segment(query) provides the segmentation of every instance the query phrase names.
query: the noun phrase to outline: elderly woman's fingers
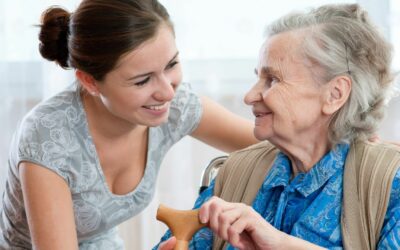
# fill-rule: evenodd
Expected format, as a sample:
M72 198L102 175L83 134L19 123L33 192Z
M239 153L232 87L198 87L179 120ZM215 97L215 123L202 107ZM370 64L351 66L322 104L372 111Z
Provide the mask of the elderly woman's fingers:
M218 230L217 232L218 236L227 241L229 241L228 230L234 222L240 218L243 210L238 207L237 207L230 209L223 212L219 215L218 220Z
M240 249L275 249L280 246L285 242L285 238L286 234L280 231L275 228L261 217L252 207L247 206L243 214L239 219L234 222L228 230L229 243L236 247Z
M169 238L167 241L161 243L159 246L158 250L173 250L176 244L176 238L174 237Z
M238 249L246 249L252 250L250 249L255 249L255 245L253 241L249 235L245 230L248 223L248 220L243 217L241 217L232 224L227 230L228 237L227 241L234 247Z
M251 233L255 230L259 224L264 222L262 218L250 207L242 204L242 205L238 207L240 210L240 217L235 220L230 226L227 230L228 238L228 242L233 246L240 249L255 249L255 245L254 241L251 237Z
M215 232L218 232L219 230L219 218L220 216L225 210L231 208L228 206L227 208L227 203L221 199L217 198L219 199L215 199L209 203L208 209L209 213L209 225L211 229Z
M226 241L231 242L231 236L235 241L238 248L245 247L247 250L251 244L250 238L246 234L245 230L247 225L251 222L256 224L260 222L256 219L262 219L251 207L241 203L235 203L227 202L217 197L213 197L200 208L199 215L204 221L209 223L209 227L220 237ZM232 225L236 225L236 227L232 229Z
M199 210L199 218L202 223L208 223L211 228L215 231L217 232L218 230L218 218L219 216L222 212L234 208L233 203L226 202L223 200L217 197L212 197L210 200L203 204Z
M199 212L199 220L204 224L209 223L209 204L213 202L215 198L215 197L216 196L212 197L200 207Z
M271 246L278 247L281 242L282 244L282 233L267 222L251 207L241 203L235 203L227 202L217 197L212 197L210 200L203 204L199 211L199 217L203 223L209 223L209 226L213 232L223 239L227 241L235 247L241 249L255 249L259 247Z

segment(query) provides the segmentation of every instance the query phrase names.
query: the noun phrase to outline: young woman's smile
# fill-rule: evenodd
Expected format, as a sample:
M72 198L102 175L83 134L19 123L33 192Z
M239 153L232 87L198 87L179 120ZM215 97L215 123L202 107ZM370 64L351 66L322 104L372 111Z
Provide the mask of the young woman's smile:
M143 106L142 106L146 111L147 112L151 115L156 116L161 116L168 112L169 111L170 103L171 102L166 102L162 104L147 105Z

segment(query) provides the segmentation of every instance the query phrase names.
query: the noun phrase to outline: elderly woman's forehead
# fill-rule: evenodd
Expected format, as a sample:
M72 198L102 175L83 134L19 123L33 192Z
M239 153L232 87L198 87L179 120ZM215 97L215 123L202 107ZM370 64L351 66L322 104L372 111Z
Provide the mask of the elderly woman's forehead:
M300 62L304 61L301 45L302 39L301 35L295 32L288 32L284 33L278 34L267 39L261 47L259 57L260 63L267 61L273 60L288 61L296 61Z
M263 46L263 48L264 52L268 53L269 52L275 52L285 54L298 50L299 47L304 39L304 35L302 33L293 31L291 32L286 32L274 35L268 38L265 42Z

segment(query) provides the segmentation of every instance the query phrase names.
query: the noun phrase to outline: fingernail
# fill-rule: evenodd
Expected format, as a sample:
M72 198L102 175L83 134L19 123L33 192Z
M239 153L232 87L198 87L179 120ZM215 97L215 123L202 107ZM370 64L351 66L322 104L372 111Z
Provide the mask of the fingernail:
M201 223L204 224L206 223L206 218L204 216L200 215L199 218Z

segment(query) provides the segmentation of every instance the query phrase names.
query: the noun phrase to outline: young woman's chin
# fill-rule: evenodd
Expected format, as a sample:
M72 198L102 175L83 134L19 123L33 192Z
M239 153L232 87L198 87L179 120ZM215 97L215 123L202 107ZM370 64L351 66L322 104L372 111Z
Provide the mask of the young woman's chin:
M155 117L149 117L146 119L144 119L141 121L142 125L148 126L151 127L156 127L161 125L167 122L168 120L169 112L167 112L161 116Z
M166 123L168 119L167 118L161 121L153 121L146 124L146 126L151 127L156 127L160 126L165 123Z

